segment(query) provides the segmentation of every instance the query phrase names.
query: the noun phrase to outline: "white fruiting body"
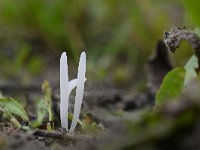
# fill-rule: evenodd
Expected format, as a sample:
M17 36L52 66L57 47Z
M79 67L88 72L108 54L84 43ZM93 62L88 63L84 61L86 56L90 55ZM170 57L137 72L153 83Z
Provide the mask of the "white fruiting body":
M60 94L61 98L60 105L60 114L61 124L62 128L67 130L68 132L68 110L69 96L72 90L77 86L75 101L75 104L73 118L70 130L69 132L72 133L74 132L76 125L78 121L79 116L82 102L84 89L84 83L86 80L85 76L86 70L86 53L84 52L81 53L79 64L78 71L77 79L74 79L69 82L68 73L67 56L65 52L63 52L60 59Z
M68 92L67 93L69 87L68 86L69 82L67 81L69 80L68 77L68 70L67 57L66 52L63 52L60 59L60 100L61 98L60 105L60 114L61 124L62 128L68 130L68 101L69 97Z
M71 127L69 131L71 133L73 133L75 128L78 121L79 116L81 108L82 101L83 97L84 87L85 78L86 68L86 53L84 52L82 52L80 58L78 70L77 81L77 85L75 101L74 113L72 122Z

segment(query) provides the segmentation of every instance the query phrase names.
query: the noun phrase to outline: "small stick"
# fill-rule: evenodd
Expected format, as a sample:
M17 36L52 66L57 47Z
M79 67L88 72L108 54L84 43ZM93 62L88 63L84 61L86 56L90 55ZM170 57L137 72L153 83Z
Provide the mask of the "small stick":
M97 139L93 136L85 135L76 134L76 135L74 134L64 133L56 131L51 131L36 129L38 130L35 130L32 134L35 136L47 137L57 139L67 139L71 141L78 140L88 140Z
M59 139L63 139L64 135L64 134L60 132L53 131L49 132L51 131L41 130L37 129L39 130L35 130L32 134L36 136L46 137Z

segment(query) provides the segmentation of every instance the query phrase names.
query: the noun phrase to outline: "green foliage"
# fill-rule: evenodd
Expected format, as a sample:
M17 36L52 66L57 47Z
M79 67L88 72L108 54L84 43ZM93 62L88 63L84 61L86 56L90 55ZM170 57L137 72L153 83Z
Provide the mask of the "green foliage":
M186 72L184 68L175 68L166 75L163 81L159 90L156 95L156 106L160 105L160 103L165 102L165 101L173 99L179 96L182 92L184 87L185 75Z
M50 122L52 122L53 115L52 114L52 103L51 94L52 96L51 92L51 88L48 82L49 81L44 81L44 83L42 85L42 89L44 94L43 98L38 101L37 106L37 120L33 122L32 121L32 126L35 127L36 127L42 124L46 115L48 114L49 119L47 120ZM51 128L48 125L46 126L49 128Z
M165 77L163 81L159 90L156 95L156 106L165 101L173 99L179 96L180 96L183 91L184 87L185 86L193 79L197 77L196 69L198 68L198 58L194 55L192 55L192 56L188 61L184 67L185 68L176 68L169 72Z
M169 33L168 31L169 36L166 38L170 37L173 33L174 31L176 36L177 35L176 39L181 38L187 40L185 41L189 41L193 48L195 52L194 53L187 62L184 68L176 68L169 72L165 77L161 85L159 90L156 95L156 105L158 105L162 102L168 100L173 99L177 97L182 93L184 88L188 83L191 80L197 77L197 71L199 68L199 50L199 37L197 36L200 33L198 27L194 32L198 33L197 34L197 35L192 32L194 31L190 31L182 32L183 30L179 28L173 28ZM169 47L169 43L173 45L173 43L177 43L177 42L173 42L175 38L172 39L168 39L171 41L169 42L168 40L167 44ZM179 40L178 43L179 44L175 46L173 51L175 52L178 47L179 47L181 42ZM190 34L184 34L188 32ZM172 50L172 46L170 50L171 52ZM194 41L197 43L192 42L190 41ZM193 40L194 38L198 40ZM165 36L164 39L165 41Z
M40 99L37 103L36 107L37 115L37 119L38 120L31 122L31 126L36 127L42 124L45 117L48 112L48 108L47 108L44 100L42 99Z
M51 111L52 107L52 101L51 96L52 96L51 92L51 88L48 81L44 81L43 86L42 84L42 89L44 93L44 98L43 98L45 102L46 106L48 110L49 120L51 123L53 115L52 114L52 109Z
M9 58L6 55L2 54L0 56L0 64L2 64L1 68L0 68L2 73L3 72L6 77L19 77L23 81L27 79L28 77L29 76L38 75L41 71L43 67L43 63L44 63L41 57L40 57L36 54L32 54L32 52L30 46L26 45L24 45L20 48L15 50L17 52L12 54L15 55ZM20 77L24 76L23 77L23 78Z
M31 75L39 75L37 74L41 73L43 66L44 63L42 58L38 56L34 55L36 56L32 56L27 65L28 70Z
M43 61L42 60L39 56L33 55L31 53L31 47L27 45L24 45L21 47L22 48L17 50L16 56L13 62L14 63L13 68L13 69L15 72L15 74L19 74L21 72L26 68L28 72L32 75L34 75L41 72L42 65Z
M26 46L24 46L19 50L17 50L18 52L14 60L14 67L13 67L15 72L18 73L22 70L22 67L26 61L29 55L30 51L30 47Z
M98 72L98 77L101 79L105 78L110 73L110 69L117 70L118 66L116 62L120 63L122 67L129 68L131 78L135 70L142 72L141 66L146 63L146 59L154 47L157 40L161 35L164 29L174 23L182 21L182 18L174 20L173 15L168 15L172 12L175 12L180 4L176 1L171 4L171 1L152 1L122 1L105 0L91 1L87 0L78 2L74 1L63 1L51 0L51 2L44 0L8 0L2 0L0 4L0 22L1 30L0 43L2 39L4 44L0 48L5 49L11 49L15 50L25 44L30 46L31 51L35 51L47 54L50 53L55 56L59 56L61 51L66 50L69 56L69 59L74 61L79 57L78 55L82 50L86 48L90 56L88 58L88 62L96 65L91 65L92 68L89 70L91 74ZM32 72L39 72L40 66L40 62L47 63L41 59L36 61L34 57L34 61L24 66ZM7 73L14 68L10 69L7 66L13 66L14 62L10 65L6 65ZM125 78L122 80L132 80L129 78Z
M82 118L81 123L82 131L87 134L96 134L100 131L103 130L103 125L102 127L100 123L100 125L96 122L94 117L91 115L93 114L87 113L83 115L83 120Z
M0 107L4 112L5 113L10 116L15 115L19 117L24 120L29 121L28 115L27 114L22 105L12 98L8 98L4 97L2 98L0 98Z
M191 19L194 23L195 25L200 26L199 11L200 1L198 0L191 0L193 1L189 0L184 0L183 3L186 9L187 19Z
M200 37L200 28L195 28L194 32Z
M185 77L185 86L191 79L195 79L193 78L197 77L196 69L198 68L198 59L194 54L188 61L184 68L185 68L186 72Z

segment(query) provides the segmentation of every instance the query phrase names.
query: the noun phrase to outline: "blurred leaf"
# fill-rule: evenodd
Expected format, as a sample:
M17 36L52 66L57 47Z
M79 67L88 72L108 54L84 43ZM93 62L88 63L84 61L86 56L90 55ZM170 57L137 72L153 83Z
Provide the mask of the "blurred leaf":
M53 131L54 130L54 126L51 125L51 122L47 122L46 129L47 127L47 131Z
M28 66L29 72L33 75L37 74L41 72L42 65L43 63L42 59L38 56L33 56L30 60L28 64Z
M0 98L0 109L1 107L4 111L4 112L12 115L16 115L23 119L24 120L30 121L29 120L28 116L22 105L15 100L11 98L9 98L3 97L5 98Z
M37 120L32 122L31 125L31 126L36 127L42 124L45 117L48 112L48 108L47 108L45 103L43 99L40 99L37 104L36 111L37 109Z
M200 26L199 11L200 1L198 0L184 0L183 3L184 1L184 5L186 9L186 13L188 16L188 18L192 18L191 19L196 25Z
M48 109L49 119L50 123L52 120L52 116L53 118L51 107L52 109L52 103L51 94L52 96L51 92L51 88L48 81L45 80L42 86L42 89L44 93L44 101L47 108Z
M195 28L194 32L200 37L200 28Z
M0 4L0 20L1 32L0 36L1 48L6 51L7 49L13 51L23 44L26 44L30 46L31 54L34 54L39 53L39 55L47 54L52 56L59 57L61 51L66 50L69 56L69 59L75 61L78 57L79 51L86 48L92 57L88 58L96 63L100 62L100 66L90 70L91 73L99 72L99 78L106 78L108 73L110 75L110 68L116 68L119 66L112 62L118 62L123 65L130 67L131 77L135 70L142 72L142 69L136 69L143 65L155 43L162 33L164 29L172 24L182 23L182 8L178 2L164 1L138 1L108 1L104 0L100 1L88 1L90 0L76 2L74 1L61 1L51 0L50 2L45 0L17 0L2 0ZM25 71L24 72L28 71L34 75L39 72L41 68L40 65L42 60L45 65L49 61L43 61L43 59L35 61L32 55L29 54L29 58L23 63ZM15 66L13 61L2 66L1 69L5 68L3 73L7 72L13 76L17 75L11 73L15 69L6 66ZM103 67L101 65L102 58L108 56L109 58ZM96 76L94 80L98 80Z
M103 126L98 125L96 121L95 120L94 116L90 113L87 113L83 115L82 123L81 127L82 125L82 129L84 133L91 134L96 134L98 131L103 130Z
M48 112L49 118L49 120L47 121L51 122L52 120L52 109L51 111L52 106L51 93L51 87L49 85L48 81L44 81L42 85L43 94L44 94L43 98L38 101L37 106L37 120L33 122L32 121L32 126L35 127L42 125L42 124L44 121L44 119ZM48 124L47 127L49 127Z
M23 65L26 64L26 61L30 53L30 47L26 45L25 45L20 49L19 49L16 58L15 56L14 65L15 63L14 70L18 73L20 71L21 71Z
M18 128L22 127L21 126L21 125L15 117L11 116L9 116L10 118L10 122L11 122Z
M194 54L188 61L184 68L185 68L186 72L185 77L185 86L191 79L195 79L193 78L197 77L196 69L198 68L198 59Z
M161 105L159 104L168 100L170 100L177 97L182 93L184 85L185 76L185 72L186 72L184 68L175 68L166 75L161 85L159 90L156 95L156 105Z

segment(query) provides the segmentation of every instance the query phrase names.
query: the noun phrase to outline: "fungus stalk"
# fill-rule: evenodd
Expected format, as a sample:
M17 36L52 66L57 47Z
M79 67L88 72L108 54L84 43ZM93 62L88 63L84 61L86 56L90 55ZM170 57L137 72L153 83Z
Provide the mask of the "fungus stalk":
M78 121L79 116L81 108L82 101L83 97L84 87L85 78L86 68L86 54L87 53L83 52L80 57L79 65L78 69L77 82L77 87L76 91L75 102L74 113L72 122L71 127L69 131L71 133L73 133L75 129L76 125Z
M69 80L68 77L68 71L67 56L65 52L63 53L62 54L60 60L60 100L61 98L60 105L60 116L62 129L64 129L68 130L68 102L69 96L67 90L68 92L68 83L69 85L68 80Z
M60 59L60 93L61 97L60 108L60 116L62 129L64 129L68 131L68 112L69 96L72 90L76 87L77 87L76 92L75 102L73 118L69 132L72 133L74 133L75 128L77 124L81 108L82 101L83 97L84 88L84 84L86 80L85 76L86 70L86 53L84 52L81 53L79 64L78 71L77 79L72 79L74 80L69 81L68 77L68 73L67 56L65 52L63 52Z

